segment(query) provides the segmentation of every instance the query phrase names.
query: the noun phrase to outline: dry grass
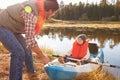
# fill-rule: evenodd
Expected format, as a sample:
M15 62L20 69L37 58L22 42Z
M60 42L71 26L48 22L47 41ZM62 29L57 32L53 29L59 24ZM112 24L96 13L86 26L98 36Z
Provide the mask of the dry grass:
M8 80L9 76L9 68L10 62L9 64L10 60L10 54L0 54L0 80ZM39 61L38 58L35 57L35 61L34 66L35 64L36 74L35 75L37 76L32 79L34 80L38 80L36 79L41 80L49 80L49 79L44 70L44 65L40 63L40 59ZM23 69L23 80L29 80L28 75L27 77L27 73L25 67ZM36 56L36 55L35 54L35 56Z
M0 80L8 80L9 75L9 71L10 59L10 54L8 54L8 51L5 51L1 50L3 51L0 50L1 51L0 56ZM99 69L95 71L88 74L85 74L81 76L74 80L115 80L115 78L109 73L104 73L104 72L100 67ZM42 62L40 61L39 57L35 54L33 54L34 59L35 71L36 69L35 77L34 75L32 80L50 80L46 73L45 73L44 69L44 65L40 63ZM29 80L28 76L26 75L28 75L26 71L25 66L23 69L23 80ZM52 51L51 50L47 51L50 52L51 55Z
M10 64L10 55L8 51L1 45L0 46L0 80L9 80L9 69L10 67L9 68ZM50 80L44 70L44 66L41 62L39 58L36 54L33 54L34 60L34 64L36 72L35 74L36 76L31 80ZM26 69L24 65L23 72L23 80L29 80L28 75L26 71Z
M102 67L99 67L98 69L90 73L81 75L81 76L75 79L76 80L116 80L116 78L111 74L107 72L104 72L102 69Z
M47 21L44 26L47 27L82 27L95 28L120 28L120 22L116 22L102 21L71 21L59 20L51 19Z

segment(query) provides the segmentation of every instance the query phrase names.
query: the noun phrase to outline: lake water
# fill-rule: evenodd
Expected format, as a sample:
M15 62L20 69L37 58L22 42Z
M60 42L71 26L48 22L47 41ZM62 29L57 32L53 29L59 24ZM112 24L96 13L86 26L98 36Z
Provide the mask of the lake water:
M120 66L120 36L119 32L111 30L105 29L104 30L100 29L95 29L73 28L48 28L50 29L45 29L41 31L39 38L37 40L39 44L39 46L42 46L46 48L51 49L55 52L53 53L60 53L62 54L70 50L74 41L76 36L79 34L83 33L86 34L90 41L91 42L99 44L97 45L103 48L101 49L103 49L105 58L104 57L105 62L107 62L111 64Z

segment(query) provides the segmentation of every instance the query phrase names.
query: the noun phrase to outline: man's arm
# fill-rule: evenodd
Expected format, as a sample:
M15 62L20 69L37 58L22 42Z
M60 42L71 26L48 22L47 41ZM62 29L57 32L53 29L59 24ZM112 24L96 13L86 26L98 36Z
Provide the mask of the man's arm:
M39 47L40 46L33 46L35 47L30 47L31 50L37 54L38 54L38 55L43 62L45 64L46 64L50 61L48 57L43 54Z
M34 52L38 54L38 55L42 60L44 64L48 63L49 62L49 58L43 54L38 45L35 39L35 26L37 21L35 20L37 20L35 15L33 13L29 13L25 12L25 9L22 14L25 24L25 40L27 44L28 49L29 48Z

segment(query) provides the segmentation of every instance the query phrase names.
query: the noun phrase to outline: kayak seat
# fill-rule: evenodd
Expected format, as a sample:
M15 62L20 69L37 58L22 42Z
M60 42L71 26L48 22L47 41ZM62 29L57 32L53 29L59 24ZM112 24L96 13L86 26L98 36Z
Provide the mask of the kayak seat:
M89 43L89 47L88 45L89 49L89 52L93 54L99 53L98 52L98 47L96 43Z

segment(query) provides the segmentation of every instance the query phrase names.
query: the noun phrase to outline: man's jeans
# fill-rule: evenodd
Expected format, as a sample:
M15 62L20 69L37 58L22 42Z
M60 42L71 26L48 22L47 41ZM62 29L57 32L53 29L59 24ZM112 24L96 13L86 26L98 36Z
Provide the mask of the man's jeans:
M24 62L25 62L26 68L27 68L27 72L33 73L34 72L34 68L33 63L32 53L26 46L26 44L24 38L21 34L15 34L9 30L1 26L0 27L0 40L4 46L5 48L9 50L11 54L10 57L11 55L10 70L10 75L9 80L22 80L22 70Z

